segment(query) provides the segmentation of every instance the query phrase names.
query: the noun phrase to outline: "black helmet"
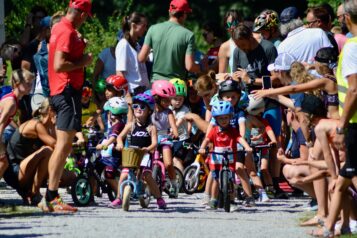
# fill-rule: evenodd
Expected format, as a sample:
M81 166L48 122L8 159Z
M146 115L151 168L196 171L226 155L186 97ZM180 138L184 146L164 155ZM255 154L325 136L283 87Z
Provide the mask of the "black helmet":
M236 92L241 93L241 87L240 87L238 82L230 78L231 79L226 79L226 80L219 84L219 86L218 93L220 98L222 94L222 93L227 92L232 92L232 91Z

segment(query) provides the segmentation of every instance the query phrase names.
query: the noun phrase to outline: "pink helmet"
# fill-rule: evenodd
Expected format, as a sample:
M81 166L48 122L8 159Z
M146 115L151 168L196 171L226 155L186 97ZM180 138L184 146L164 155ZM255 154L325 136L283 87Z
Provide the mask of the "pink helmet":
M173 84L166 80L156 80L152 85L152 95L157 95L164 98L175 97L176 95L176 90Z

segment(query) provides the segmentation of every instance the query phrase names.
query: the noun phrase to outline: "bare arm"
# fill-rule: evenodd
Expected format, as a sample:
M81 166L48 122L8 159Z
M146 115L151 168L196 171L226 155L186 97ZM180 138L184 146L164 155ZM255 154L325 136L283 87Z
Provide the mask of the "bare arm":
M117 144L116 149L120 151L124 148L123 139L124 141L124 139L130 131L132 127L132 123L127 123L119 135L118 134L117 140Z
M168 116L169 122L172 132L174 138L178 138L179 134L178 136L178 130L176 125L175 120L173 113L170 113Z
M92 85L95 85L95 80L96 82L99 78L99 74L100 75L104 68L104 63L99 57L96 62L95 68L94 69L93 76Z
M148 45L144 44L140 51L138 55L138 61L141 63L145 62L147 59L150 53L151 48Z
M223 43L220 48L218 54L218 72L221 73L226 73L227 71L228 60L227 53L227 43Z
M193 73L197 73L197 74L201 72L200 66L194 62L194 56L192 55L185 55L185 66L186 70Z
M145 150L143 147L144 150L149 151L153 151L156 147L158 143L157 138L157 130L155 126L153 124L150 129L151 131L151 141L152 141L151 145L145 148Z
M54 65L55 72L59 73L62 72L69 72L74 70L83 68L91 63L93 59L91 54L84 54L81 59L75 62L73 62L69 60L69 56L67 53L60 51L56 51L54 57Z
M273 96L269 97L275 100L281 104L289 108L294 109L295 109L294 103L293 102L290 98L280 95L276 96Z
M56 139L51 136L48 132L44 125L41 123L37 123L35 127L36 132L37 130L38 137L44 144L50 146L52 148L54 148L56 143Z

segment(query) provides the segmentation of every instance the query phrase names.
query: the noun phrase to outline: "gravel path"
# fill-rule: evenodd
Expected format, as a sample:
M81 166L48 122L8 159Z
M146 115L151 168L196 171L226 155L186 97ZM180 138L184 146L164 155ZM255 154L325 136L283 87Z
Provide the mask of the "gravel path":
M154 199L148 209L142 209L134 200L128 213L121 210L113 210L106 207L108 200L106 196L102 198L96 198L97 206L81 208L78 213L70 215L60 214L44 214L37 208L16 207L24 211L28 214L12 215L5 215L0 213L0 237L124 237L150 237L163 237L167 238L182 237L198 237L202 238L219 237L254 237L295 238L306 237L306 231L297 225L305 210L303 208L308 200L304 199L274 200L268 203L259 203L253 208L241 208L237 212L226 213L222 210L212 211L206 211L201 203L201 194L188 195L180 194L179 199L173 199L165 198L168 204L168 209L164 211L157 209ZM0 188L0 202L7 204L21 204L21 200L14 190L8 188ZM66 190L59 190L65 201L72 203L70 195L66 194Z

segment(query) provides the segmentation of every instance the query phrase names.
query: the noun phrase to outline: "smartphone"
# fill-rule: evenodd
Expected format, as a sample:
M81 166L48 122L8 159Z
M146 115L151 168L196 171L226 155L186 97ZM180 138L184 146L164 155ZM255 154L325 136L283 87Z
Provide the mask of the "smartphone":
M3 60L0 56L0 70L4 69L3 68Z
M263 76L263 89L267 89L272 88L272 85L270 76Z

